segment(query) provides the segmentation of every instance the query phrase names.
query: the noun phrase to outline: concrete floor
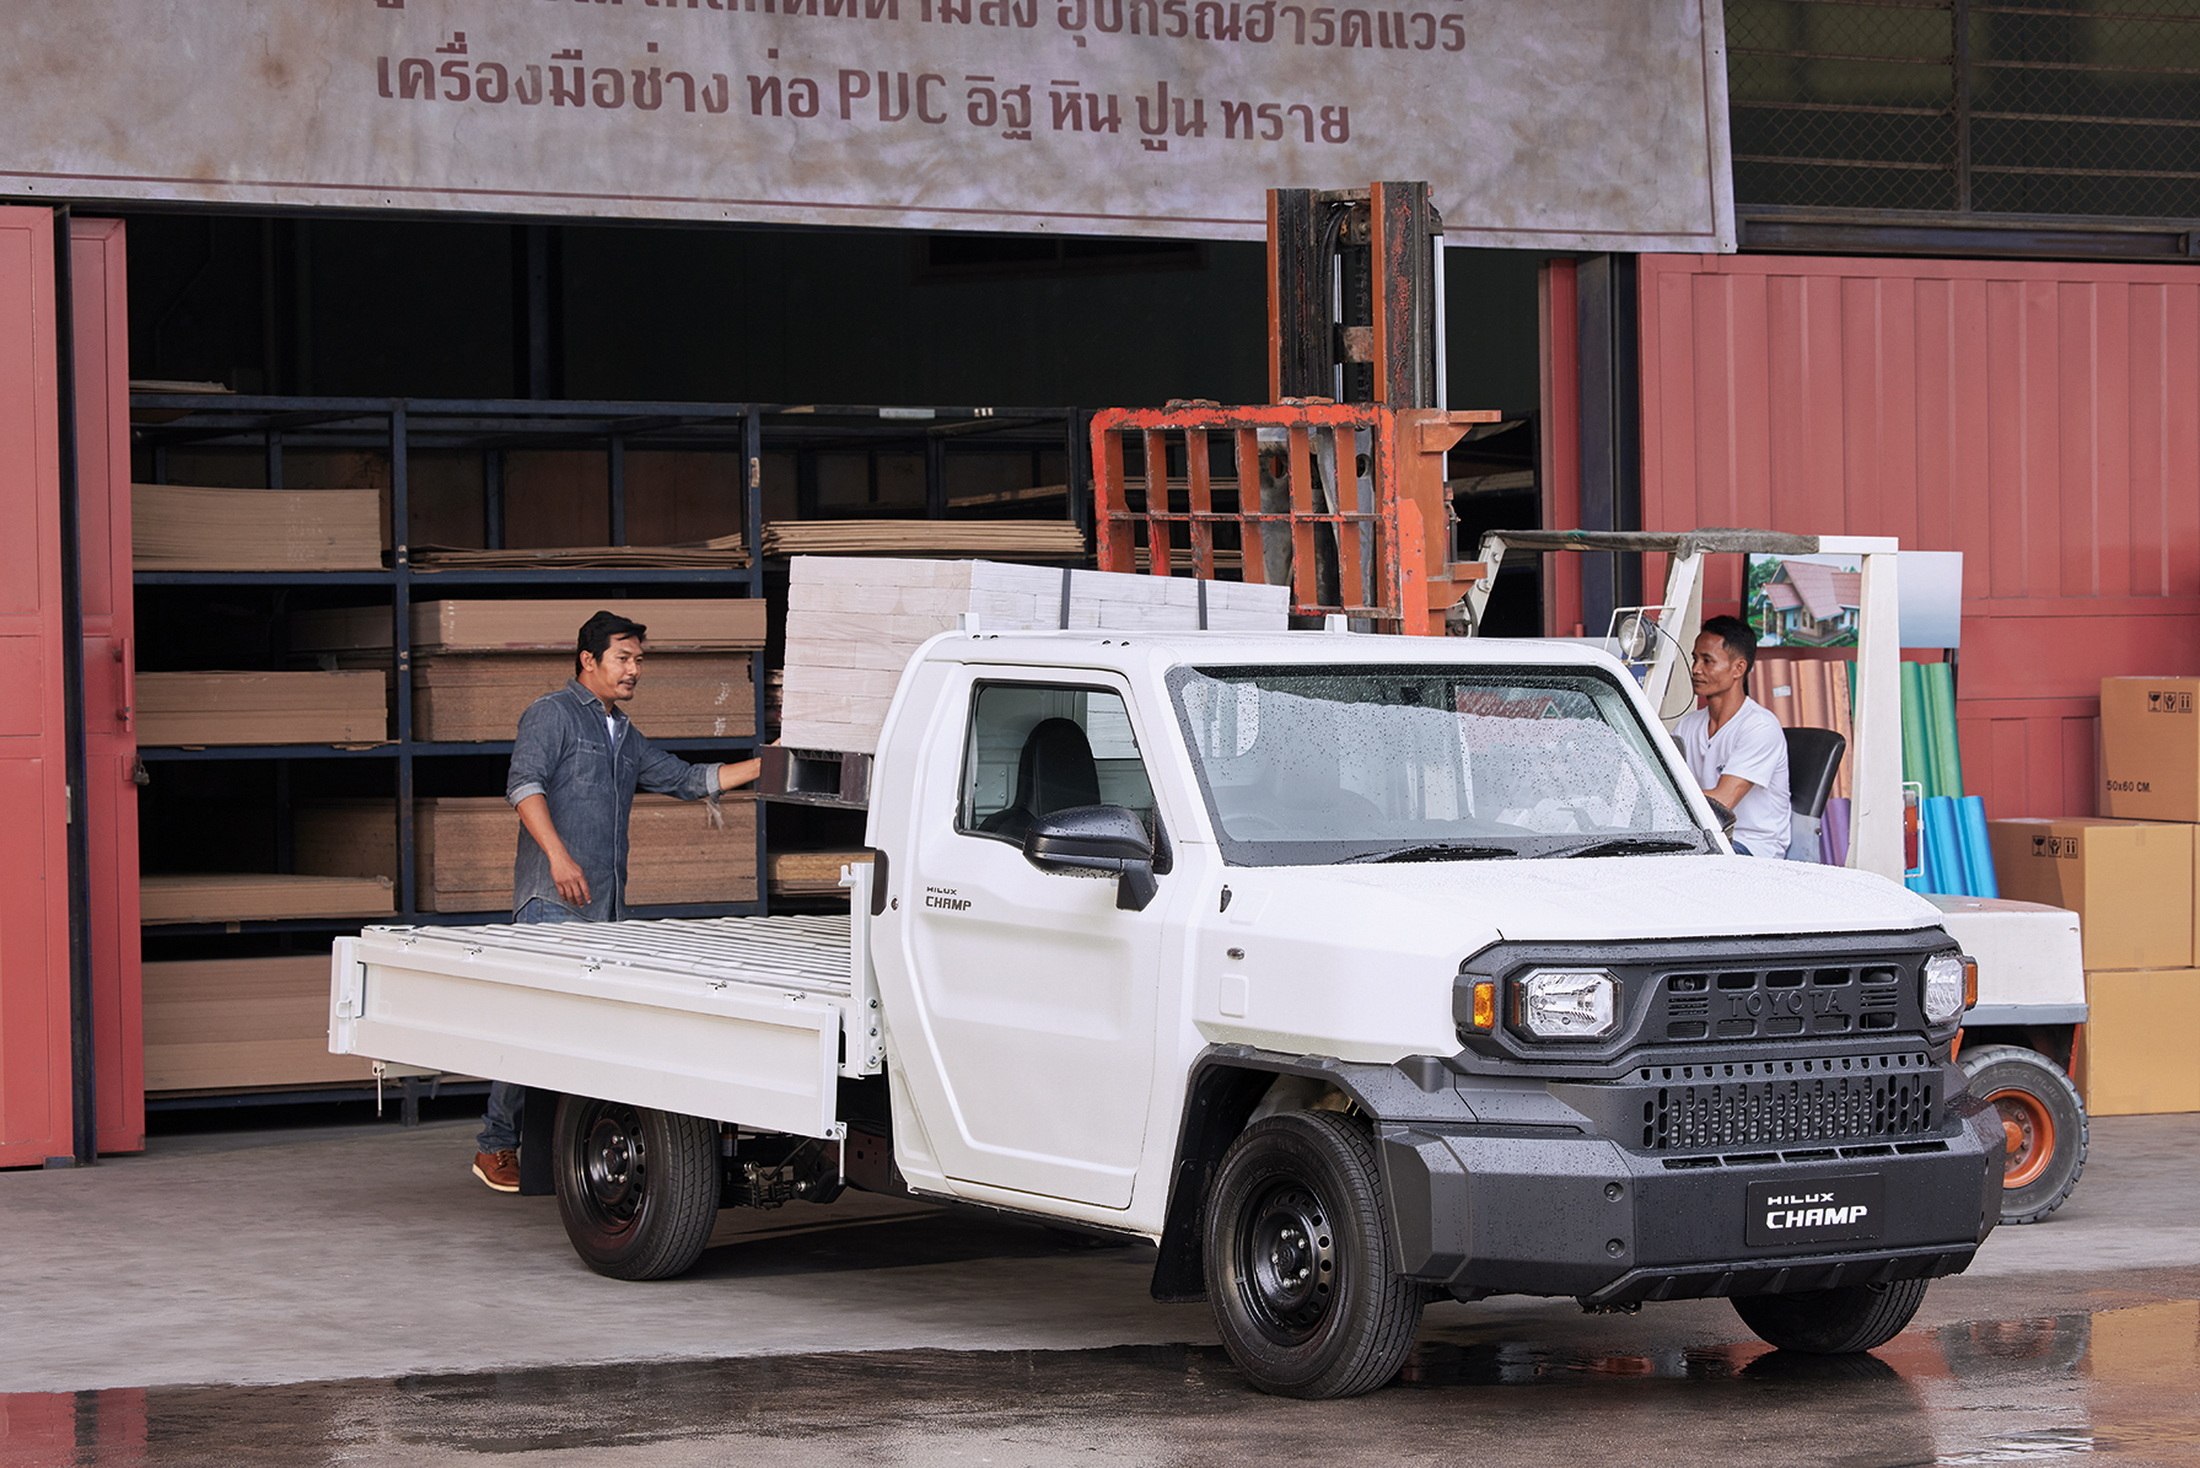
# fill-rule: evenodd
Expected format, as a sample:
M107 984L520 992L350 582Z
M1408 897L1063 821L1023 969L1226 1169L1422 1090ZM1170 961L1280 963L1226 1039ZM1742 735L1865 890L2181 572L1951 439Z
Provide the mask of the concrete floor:
M1814 1363L1767 1352L1719 1301L1652 1306L1639 1317L1583 1317L1571 1303L1516 1299L1433 1307L1402 1385L1351 1403L1290 1404L1251 1394L1216 1347L1205 1307L1152 1304L1147 1249L1064 1251L1041 1229L969 1212L848 1195L835 1205L727 1215L701 1268L679 1281L629 1285L591 1275L570 1253L551 1200L493 1195L467 1175L472 1122L157 1138L150 1153L79 1172L0 1173L0 1468L77 1464L437 1464L475 1460L662 1465L840 1460L889 1464L1262 1461L1310 1454L1335 1462L1879 1464L2032 1462L2084 1453L2127 1463L2200 1463L2200 1116L2096 1121L2092 1163L2074 1201L2046 1225L1997 1231L1968 1275L1936 1283L1914 1327L1873 1357Z

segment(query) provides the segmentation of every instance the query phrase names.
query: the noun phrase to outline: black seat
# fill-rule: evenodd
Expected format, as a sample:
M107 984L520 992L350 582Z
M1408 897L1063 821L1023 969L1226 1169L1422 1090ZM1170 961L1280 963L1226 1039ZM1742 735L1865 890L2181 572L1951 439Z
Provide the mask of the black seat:
M1836 731L1820 728L1792 727L1784 730L1787 745L1792 808L1797 814L1814 819L1822 817L1846 748L1847 739Z
M981 830L1021 841L1036 819L1056 811L1101 803L1097 767L1084 729L1071 719L1056 717L1043 719L1028 733L1020 754L1015 802L979 822Z

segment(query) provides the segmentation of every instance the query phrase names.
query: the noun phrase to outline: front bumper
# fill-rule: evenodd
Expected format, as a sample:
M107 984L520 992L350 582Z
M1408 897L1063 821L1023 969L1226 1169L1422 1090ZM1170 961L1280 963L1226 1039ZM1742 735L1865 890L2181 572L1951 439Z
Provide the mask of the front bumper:
M1591 1305L1615 1305L1657 1299L1768 1294L1955 1273L1965 1268L1999 1216L2003 1134L1992 1113L1961 1092L1951 1099L1952 1124L1938 1136L1889 1145L1830 1146L1720 1158L1677 1158L1629 1150L1608 1139L1535 1129L1386 1122L1378 1128L1388 1202L1402 1272L1469 1298L1502 1293L1579 1297ZM1851 1242L1756 1247L1744 1236L1752 1183L1808 1189L1813 1181L1877 1173L1884 1187L1877 1236Z

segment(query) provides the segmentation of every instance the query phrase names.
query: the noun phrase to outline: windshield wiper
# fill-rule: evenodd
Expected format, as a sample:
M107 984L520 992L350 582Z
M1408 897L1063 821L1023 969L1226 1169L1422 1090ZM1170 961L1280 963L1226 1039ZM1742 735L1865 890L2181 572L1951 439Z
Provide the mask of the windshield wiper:
M1438 842L1414 845L1346 857L1336 864L1369 864L1391 862L1465 860L1515 857L1520 854L1511 847L1479 844Z
M1703 849L1698 842L1678 839L1626 837L1598 841L1584 846L1545 853L1548 857L1574 858L1690 852L1699 852Z

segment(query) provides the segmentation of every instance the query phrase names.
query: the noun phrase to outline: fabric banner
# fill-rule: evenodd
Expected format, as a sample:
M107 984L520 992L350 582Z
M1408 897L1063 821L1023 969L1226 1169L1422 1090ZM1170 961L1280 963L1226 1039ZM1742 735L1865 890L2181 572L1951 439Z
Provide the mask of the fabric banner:
M57 198L1250 239L1261 237L1267 187L1358 188L1373 180L1429 180L1451 244L1570 250L1724 251L1734 248L1719 0L1384 0L1383 8L1271 0L313 0L69 0L64 5L17 0L0 60L0 194Z

